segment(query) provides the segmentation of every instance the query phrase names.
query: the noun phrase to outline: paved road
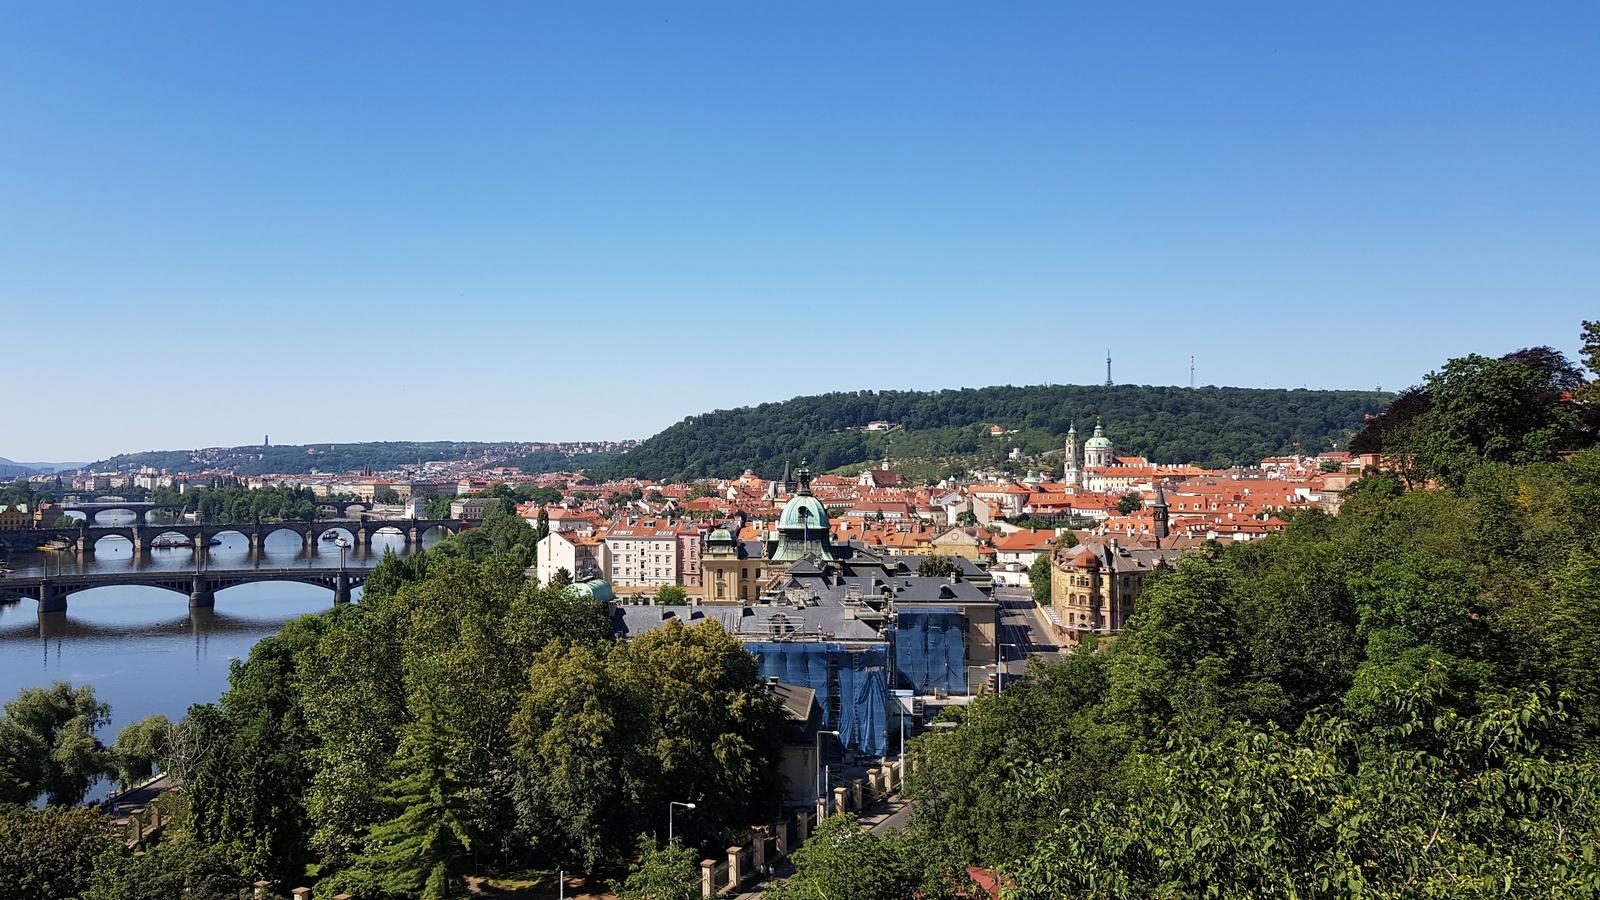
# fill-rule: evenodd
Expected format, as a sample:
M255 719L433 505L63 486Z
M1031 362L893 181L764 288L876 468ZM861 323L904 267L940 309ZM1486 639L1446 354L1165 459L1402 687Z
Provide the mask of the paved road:
M1052 660L1059 658L1061 650L1058 646L1048 619L1033 601L1029 590L1014 588L997 588L993 596L1000 604L1000 643L1015 645L1002 647L1008 675L1020 675L1024 667L1023 655L1039 656Z

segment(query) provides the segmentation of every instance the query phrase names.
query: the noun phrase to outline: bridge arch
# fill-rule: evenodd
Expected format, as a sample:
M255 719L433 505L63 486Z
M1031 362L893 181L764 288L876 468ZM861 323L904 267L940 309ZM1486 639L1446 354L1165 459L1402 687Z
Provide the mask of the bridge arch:
M456 533L450 526L442 523L436 523L424 527L418 536L418 540L427 540L436 537L442 540Z
M228 534L236 535L243 539L247 544L251 542L251 532L255 529L248 525L222 525L212 529L206 529L201 533L208 539L219 539Z
M92 551L98 554L113 547L125 545L130 549L134 546L134 538L131 525L126 532L116 531L101 533L94 537L92 541ZM108 545L107 541L114 542Z
M174 529L167 529L160 526L154 526L145 533L146 549L192 549L194 544L194 534ZM162 547L157 545L170 543L174 539L183 542L181 546Z
M66 595L75 600L97 591L107 588L121 588L136 587L187 595L190 589L187 583L181 583L176 579L168 579L161 581L153 580L141 581L122 584L95 584L72 587L66 590Z
M330 532L343 537L353 545L357 542L357 534L358 526L342 523L319 522L314 524L314 537L319 543L332 544L333 541L322 541L323 537Z
M113 524L99 521L101 516L114 513L122 513L133 518L134 522L129 524L142 523L144 515L140 510L117 506L110 506L81 512L87 517L87 524L94 525L110 526Z

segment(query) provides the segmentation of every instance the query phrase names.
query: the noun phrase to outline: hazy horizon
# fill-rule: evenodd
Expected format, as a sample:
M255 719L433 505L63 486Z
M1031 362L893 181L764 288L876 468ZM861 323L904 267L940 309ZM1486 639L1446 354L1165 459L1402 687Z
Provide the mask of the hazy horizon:
M544 442L586 442L644 440L689 416L792 400L811 395L796 395L737 406L714 407L687 413L646 434L638 435L606 435L563 437L536 436L504 438L464 436L424 437L404 434L389 436L327 439L323 438L304 439L280 438L269 433L260 437L271 437L273 446L310 446L338 444L397 442L449 442L495 444L514 444ZM139 447L91 455L66 456L59 460L32 460L32 462L59 465L67 461L79 461L85 464L101 461L115 456L145 452L168 452L258 446L262 442L258 439L227 443L196 443L184 445ZM1195 384L1197 389L1226 388L1241 388L1257 390L1370 391L1370 388L1332 388L1285 385L1277 386L1254 386ZM1041 385L959 385L926 389L907 389L932 391L995 387L1032 387ZM1187 384L1120 384L1116 386L1187 388ZM848 393L867 390L899 390L895 388L859 388L820 393ZM26 465L26 461L0 451L0 459ZM1063 384L1042 385L1051 387L1099 387L1094 384ZM1389 392L1396 390L1384 387Z

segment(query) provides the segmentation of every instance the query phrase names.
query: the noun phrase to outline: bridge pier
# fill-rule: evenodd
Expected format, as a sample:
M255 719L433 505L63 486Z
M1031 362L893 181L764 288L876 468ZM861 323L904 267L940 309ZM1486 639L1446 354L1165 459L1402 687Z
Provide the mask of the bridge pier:
M73 548L75 553L80 556L86 556L94 554L95 541L86 535L82 535L73 542Z
M249 548L251 552L259 554L262 549L263 538L259 527L250 531L249 538Z
M67 592L47 582L40 585L39 592L39 603L38 610L40 614L55 613L65 613L67 609Z
M340 572L336 578L334 603L339 604L349 603L352 600L350 580L346 573Z
M197 573L193 578L191 592L189 596L189 608L209 608L215 606L215 594L205 576Z

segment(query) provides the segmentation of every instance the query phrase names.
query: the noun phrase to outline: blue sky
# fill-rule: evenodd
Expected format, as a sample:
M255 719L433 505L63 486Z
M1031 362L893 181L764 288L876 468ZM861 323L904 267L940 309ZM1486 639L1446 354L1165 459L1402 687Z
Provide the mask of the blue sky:
M45 4L0 4L0 317L11 391L0 457L79 460L131 449L372 439L568 439L645 436L691 413L828 390L1099 382L1110 346L1119 382L1186 383L1192 353L1203 384L1369 388L1411 384L1448 356L1548 343L1572 352L1580 318L1600 316L1600 4L899 3Z

